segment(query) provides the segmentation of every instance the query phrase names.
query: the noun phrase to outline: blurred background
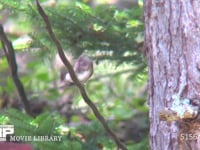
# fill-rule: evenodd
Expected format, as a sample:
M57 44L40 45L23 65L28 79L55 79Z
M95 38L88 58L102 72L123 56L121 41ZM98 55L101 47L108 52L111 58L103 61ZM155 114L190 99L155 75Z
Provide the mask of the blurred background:
M66 55L73 65L77 58L83 54L88 56L93 60L94 66L94 72L91 78L85 85L88 95L98 108L110 126L117 135L126 145L131 150L148 149L148 131L149 125L148 121L147 88L147 68L143 44L144 40L143 8L143 2L139 0L39 0L42 6L49 17L54 32L61 43ZM0 48L0 124L11 124L15 125L15 135L63 135L64 140L60 143L29 142L35 149L42 150L58 149L95 150L101 149L108 150L112 150L116 148L114 143L104 130L90 109L80 95L76 86L66 86L63 77L67 72L67 70L58 57L56 47L49 37L43 21L38 12L34 1L30 0L0 0L0 22L3 26L8 37L12 42L15 52L19 75L22 82L31 105L31 111L35 114L29 117L24 111L23 106L18 95L10 74L7 61L1 43Z

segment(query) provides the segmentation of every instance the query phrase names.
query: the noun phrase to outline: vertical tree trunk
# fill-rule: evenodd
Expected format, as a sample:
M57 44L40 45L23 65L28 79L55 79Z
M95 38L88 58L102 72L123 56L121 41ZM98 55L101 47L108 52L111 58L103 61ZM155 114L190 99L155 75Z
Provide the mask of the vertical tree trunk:
M145 0L144 3L145 31L145 43L147 54L149 70L149 104L150 110L149 114L150 118L150 144L152 150L195 150L200 149L200 122L198 118L190 119L182 119L170 122L168 121L162 121L160 117L160 112L163 112L163 110L171 108L174 100L172 95L177 95L181 97L181 99L189 99L192 105L199 106L200 100L200 0Z

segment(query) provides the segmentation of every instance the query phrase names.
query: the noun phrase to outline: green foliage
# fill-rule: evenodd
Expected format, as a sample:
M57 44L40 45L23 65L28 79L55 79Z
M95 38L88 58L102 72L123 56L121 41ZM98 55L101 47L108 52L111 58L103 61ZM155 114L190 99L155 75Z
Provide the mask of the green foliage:
M145 137L147 138L143 138L145 139L141 142L136 144L130 144L128 147L129 150L143 150L141 149L145 150L149 150L150 149L149 146L148 142L149 142L148 136Z
M45 10L49 17L53 27L54 31L62 44L63 48L68 51L71 51L75 56L79 56L81 53L85 52L93 54L96 54L100 52L100 56L95 58L98 60L106 59L118 61L120 63L124 62L139 63L143 60L142 56L138 49L138 45L141 43L136 39L142 35L143 25L141 19L141 15L142 9L139 7L135 7L131 9L119 10L114 7L104 6L97 6L96 8L92 8L84 4L79 2L71 5L59 5L59 4L52 8L46 8ZM39 15L36 8L30 1L26 1L23 5L19 2L9 1L12 3L10 4L3 1L1 3L5 6L13 8L15 3L19 9L23 6L23 25L25 25L25 22L33 22L30 27L34 29L31 35L34 40L31 47L40 47L43 53L44 54L48 55L47 51L51 50L55 52L55 47L51 41L45 29L43 21Z
M9 0L3 0L5 1L1 0L0 2L3 7L1 8L6 7L7 7L13 10L14 11L18 10L22 11L26 9L27 4L32 2L32 0L22 0L24 1L20 0L19 1Z
M147 69L141 52L143 40L142 7L135 6L130 9L120 10L113 6L103 5L99 5L93 8L83 3L76 1L73 2L69 1L60 1L53 7L43 6L50 19L53 29L66 52L72 53L76 57L83 53L92 57L96 63L93 78L86 85L87 92L102 114L114 129L118 129L118 125L132 119L139 119L136 116L141 113L147 115L146 94L143 90L145 87L147 79ZM51 87L58 78L57 72L51 68L54 61L56 49L47 32L43 21L37 11L35 4L32 0L19 1L11 0L0 0L0 10L2 13L4 9L8 9L10 13L9 19L12 23L15 33L9 32L8 36L12 39L16 54L23 53L28 53L36 58L26 64L27 66L25 74L20 74L20 78L25 88L29 101L46 100L49 104L57 103L62 95L60 91ZM72 117L63 119L62 115L54 113L61 110L45 108L45 112L33 118L20 111L9 109L6 111L1 110L0 124L14 124L16 135L28 135L32 136L47 135L62 135L62 142L29 142L38 150L64 149L77 150L97 150L102 148L106 150L111 150L116 148L115 144L106 134L102 127L96 120L96 118L77 92L75 87L71 87L70 89L66 89L66 91L63 95L72 91L75 93L72 103ZM0 95L5 92L14 99L19 99L16 93L15 87L9 74L7 60L3 56L0 60ZM132 139L125 143L129 149L148 149L148 142L147 137L143 137L139 142ZM138 126L142 128L141 130L146 133L148 127L145 121L138 120ZM31 42L27 42L27 39L18 41L24 33L32 38ZM120 128L117 132L119 135L127 132L125 128ZM71 126L66 126L66 120L70 120ZM87 124L84 124L85 121L83 117L87 118ZM73 111L78 111L78 114L73 114ZM5 99L0 96L2 102ZM0 44L0 53L2 48ZM128 122L125 126L129 126ZM130 123L130 126L135 126ZM67 132L64 131L67 127ZM46 2L44 0L39 2Z
M59 133L56 131L56 127L58 127L60 123L60 122L57 121L60 120L58 115L46 113L42 114L35 118L33 118L19 111L13 109L7 110L3 115L3 116L8 118L7 124L11 124L14 125L15 132L15 136L29 136L33 137L42 136L53 136L58 135L62 136L62 137L62 141L56 142L47 142L33 141L29 141L30 143L34 145L37 150L53 150L58 149L63 150L67 148L68 147L66 142L67 140L66 136L63 136ZM0 124L1 124L4 122L2 121Z
M97 122L96 121L91 124L78 126L78 128L73 131L75 129L71 128L69 128L69 132L64 134L65 135L61 134L64 129L65 128L60 125L64 123L64 120L54 113L45 113L41 114L35 118L33 118L17 110L13 109L8 109L5 113L1 114L0 120L0 124L10 124L14 125L14 131L15 129L14 135L17 136L29 136L33 137L42 136L62 136L62 140L60 141L53 142L43 141L45 142L37 141L26 141L29 143L33 144L36 149L39 150L53 150L57 149L62 150L68 149L73 150L82 150L89 149L93 150L97 149L98 150L99 145L101 145L107 149L113 149L115 145L114 144L111 140L106 137L103 129L101 125Z

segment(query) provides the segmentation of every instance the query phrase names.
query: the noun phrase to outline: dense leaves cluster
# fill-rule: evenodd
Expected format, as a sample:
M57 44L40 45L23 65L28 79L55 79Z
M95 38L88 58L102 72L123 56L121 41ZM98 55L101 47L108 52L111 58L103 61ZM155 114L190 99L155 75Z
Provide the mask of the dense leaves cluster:
M141 63L142 57L140 50L142 49L141 43L143 38L143 24L141 18L142 8L136 6L132 9L118 10L117 8L104 5L93 8L77 1L76 3L70 5L67 3L64 5L58 4L53 7L46 7L46 11L50 19L53 26L54 31L58 37L66 51L70 51L76 56L77 56L86 51L91 53L98 59L105 59L116 60L119 62L124 62ZM16 8L20 10L24 15L25 21L31 21L33 30L31 34L34 39L34 47L36 46L36 42L40 48L43 44L43 51L50 50L55 51L55 49L47 35L44 25L40 16L39 16L34 4L27 0L28 1L23 2L23 6L20 2L0 2L5 6L9 6L11 9Z
M127 144L130 149L143 149L148 147L147 134L148 126L146 100L146 68L142 54L143 33L142 12L142 7L138 6L133 6L133 8L120 10L113 6L103 5L99 5L95 7L88 6L80 1L58 1L58 3L49 6L44 3L47 1L40 1L52 24L53 30L61 43L65 51L72 54L75 58L84 53L90 56L96 61L95 71L93 77L86 85L88 93L91 98L106 119L117 133L118 136ZM9 11L9 20L15 30L6 34L12 39L17 56L27 53L33 57L31 62L22 61L27 65L23 74L20 74L20 78L26 90L28 98L33 106L33 110L37 112L34 118L22 113L21 104L17 104L20 100L16 94L15 87L9 75L8 66L5 57L0 56L0 98L1 102L0 107L5 110L1 110L0 124L11 124L15 125L16 135L62 135L67 127L67 132L63 135L64 140L60 143L50 143L36 142L31 143L38 149L78 149L114 149L115 145L106 134L100 124L95 121L95 117L83 102L75 87L72 87L63 92L53 87L58 77L52 63L55 56L56 50L55 46L49 37L42 19L38 13L35 3L31 0L21 0L17 1L13 0L0 0L0 10L3 16L5 10ZM31 42L19 41L25 35L31 38ZM70 100L63 103L63 97ZM9 110L10 107L14 107L19 110ZM18 71L20 72L23 67L19 66ZM68 102L67 109L63 107ZM2 45L0 45L0 52L2 52ZM81 123L86 121L86 125ZM39 107L43 108L42 112Z

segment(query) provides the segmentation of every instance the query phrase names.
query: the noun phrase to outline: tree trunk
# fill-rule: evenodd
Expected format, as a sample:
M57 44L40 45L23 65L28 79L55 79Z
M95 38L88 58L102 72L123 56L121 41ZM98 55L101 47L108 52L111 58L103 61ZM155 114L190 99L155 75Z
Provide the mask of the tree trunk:
M162 119L160 114L172 108L176 99L173 96L179 97L180 101L185 100L190 100L190 105L199 107L200 99L200 0L144 0L144 6L145 30L145 45L149 69L149 96L148 100L150 109L149 113L150 119L150 145L152 150L195 150L200 149L200 122L198 113L195 118L187 119L183 115L181 119L175 119L175 121L171 121L170 119Z

